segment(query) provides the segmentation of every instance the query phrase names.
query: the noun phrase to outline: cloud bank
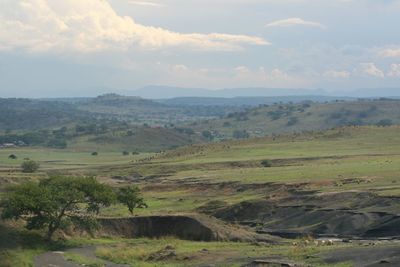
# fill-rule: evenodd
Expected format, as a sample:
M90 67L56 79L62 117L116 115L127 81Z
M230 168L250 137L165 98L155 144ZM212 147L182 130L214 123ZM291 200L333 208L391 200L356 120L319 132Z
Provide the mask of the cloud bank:
M137 23L130 17L118 15L106 0L0 0L0 50L21 49L33 52L56 51L94 52L104 50L122 50L137 46L144 49L159 49L169 47L181 47L194 50L210 50L225 51L240 50L246 45L269 45L267 41L262 38L253 36L215 33L208 34L196 33L180 33L157 27L147 26Z

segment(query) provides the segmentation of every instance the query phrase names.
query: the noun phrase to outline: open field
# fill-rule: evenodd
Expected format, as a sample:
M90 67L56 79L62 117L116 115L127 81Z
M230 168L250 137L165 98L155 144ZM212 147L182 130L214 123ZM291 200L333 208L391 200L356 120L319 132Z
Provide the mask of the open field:
M147 154L135 155L128 155L124 156L121 152L99 152L97 156L91 155L91 152L82 152L70 150L62 150L39 148L16 148L12 149L0 149L0 168L5 169L9 168L14 169L18 168L23 161L28 158L36 161L40 163L42 171L72 169L79 169L92 168L100 166L106 166L118 164L128 164L138 159L145 157ZM7 158L12 154L16 155L18 158L15 160Z

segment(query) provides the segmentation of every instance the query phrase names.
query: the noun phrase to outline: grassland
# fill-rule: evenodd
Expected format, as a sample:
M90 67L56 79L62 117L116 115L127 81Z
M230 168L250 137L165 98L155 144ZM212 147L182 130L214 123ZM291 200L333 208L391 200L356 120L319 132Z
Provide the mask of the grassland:
M159 190L154 190L155 186L144 191L146 198L161 211L174 211L187 212L211 200L218 200L234 203L250 199L265 198L265 194L255 191L237 192L232 189L220 190L214 184L233 183L245 185L253 184L287 184L306 183L307 190L316 190L320 192L330 192L354 190L366 190L389 196L400 196L400 156L398 152L400 148L400 129L397 125L392 127L356 127L337 129L318 134L294 136L284 136L277 138L265 138L183 148L160 156L154 160L143 165L137 165L133 169L146 175L169 175L163 180L164 186L160 186ZM267 169L261 165L261 160L270 160L273 166ZM143 212L156 211L153 207ZM168 187L166 181L174 185Z
M400 194L400 126L381 127L371 126L338 128L326 131L283 135L200 145L192 145L161 153L123 156L121 152L102 152L96 157L90 153L72 149L58 150L36 148L0 149L0 175L2 179L2 188L11 181L17 183L26 179L43 177L54 171L81 174L93 174L103 181L117 186L123 184L135 184L142 188L142 193L150 208L136 210L135 215L180 214L201 212L204 207L210 208L212 202L219 207L227 207L247 201L261 201L273 198L279 199L287 195L292 189L317 194L333 192L367 192L383 196L398 198ZM246 243L218 242L198 242L178 240L172 238L160 239L142 239L126 240L115 238L109 240L93 239L80 239L75 237L61 244L65 248L83 244L97 247L95 254L98 258L120 263L127 263L133 266L184 266L213 263L219 266L238 266L253 259L273 256L317 266L328 266L319 258L320 253L342 248L351 248L355 245L341 243L331 247L306 246L302 247L294 246L287 242L279 245L261 245ZM2 248L7 258L12 262L7 266L30 266L35 255L54 248L38 241L36 245L22 242L30 239L25 232L19 232L17 242L11 246L4 241ZM40 172L32 175L20 173L19 166L24 157L38 161L41 165ZM101 211L101 216L128 216L128 210L122 206L113 206ZM365 209L376 212L398 212L397 206L376 206ZM154 259L168 246L172 247L175 256L163 259ZM71 260L92 262L87 259L70 253ZM13 237L8 228L2 228L1 236ZM261 163L267 159L272 165L266 168ZM10 154L18 155L18 160L7 159ZM352 263L344 262L336 266L352 266Z

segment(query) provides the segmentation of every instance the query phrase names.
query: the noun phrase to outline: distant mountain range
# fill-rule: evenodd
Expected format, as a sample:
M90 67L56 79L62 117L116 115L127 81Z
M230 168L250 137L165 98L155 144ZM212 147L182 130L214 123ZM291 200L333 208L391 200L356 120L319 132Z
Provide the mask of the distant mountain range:
M329 102L337 100L346 101L355 100L355 98L347 97L319 96L317 95L306 95L302 96L260 96L238 97L233 97L229 98L225 97L180 97L165 99L156 99L153 101L172 106L228 106L232 107L249 106L255 106L267 104L282 103L299 103L308 101L317 102Z
M182 97L196 97L219 98L248 97L266 97L299 96L313 96L336 97L368 98L389 97L400 97L400 87L396 88L374 88L350 90L346 90L330 92L323 89L286 88L237 88L213 90L208 89L196 88L168 87L169 86L148 86L132 91L126 91L122 93L149 99L166 99Z

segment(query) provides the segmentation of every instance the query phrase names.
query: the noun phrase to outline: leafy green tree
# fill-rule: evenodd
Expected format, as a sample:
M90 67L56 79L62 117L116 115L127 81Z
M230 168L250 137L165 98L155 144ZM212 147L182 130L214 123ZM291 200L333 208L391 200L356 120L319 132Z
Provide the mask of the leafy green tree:
M134 209L137 208L146 208L147 206L142 197L140 197L140 189L136 186L129 186L127 187L123 187L118 190L117 194L117 198L119 202L127 206L131 214L133 214Z
M22 162L21 166L22 172L27 173L33 173L37 171L39 169L40 165L40 164L35 161L31 160L26 160Z
M92 230L96 225L94 216L99 213L101 207L110 206L115 200L115 194L111 187L100 183L93 178L89 177L73 177L57 176L42 180L40 183L36 183L30 182L15 186L10 190L1 204L3 208L2 218L7 219L26 219L26 229L47 229L47 239L50 240L57 229L62 229L72 224L78 225L84 227L88 230Z
M202 136L208 140L211 141L215 138L214 137L213 135L210 131L206 130L202 132Z

